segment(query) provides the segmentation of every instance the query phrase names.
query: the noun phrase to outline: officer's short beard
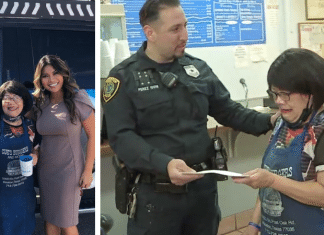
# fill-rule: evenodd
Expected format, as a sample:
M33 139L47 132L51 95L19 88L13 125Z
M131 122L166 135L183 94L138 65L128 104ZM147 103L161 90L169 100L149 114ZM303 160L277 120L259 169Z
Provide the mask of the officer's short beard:
M175 53L173 57L175 59L181 58L185 53L185 50L181 51L183 52Z

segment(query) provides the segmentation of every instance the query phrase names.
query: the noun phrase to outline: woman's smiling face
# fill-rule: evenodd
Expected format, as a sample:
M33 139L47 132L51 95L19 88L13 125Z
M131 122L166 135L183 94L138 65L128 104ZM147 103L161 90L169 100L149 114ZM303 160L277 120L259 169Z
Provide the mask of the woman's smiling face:
M24 105L23 99L19 96L15 94L7 92L6 91L2 99L2 106L3 112L7 115L11 117L17 117L22 112Z
M64 80L63 75L61 74L53 68L54 67L50 65L46 65L43 69L41 77L41 81L44 88L52 93L60 92L62 88Z

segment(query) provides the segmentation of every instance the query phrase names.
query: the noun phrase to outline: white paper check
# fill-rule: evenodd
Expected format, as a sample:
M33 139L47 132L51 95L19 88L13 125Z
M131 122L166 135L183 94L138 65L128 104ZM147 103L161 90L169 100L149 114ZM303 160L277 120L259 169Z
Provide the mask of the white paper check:
M211 173L224 175L232 177L250 177L247 175L242 175L244 174L229 171L219 170L204 170L206 171L192 172L183 172L181 173L185 175L202 174L207 174Z

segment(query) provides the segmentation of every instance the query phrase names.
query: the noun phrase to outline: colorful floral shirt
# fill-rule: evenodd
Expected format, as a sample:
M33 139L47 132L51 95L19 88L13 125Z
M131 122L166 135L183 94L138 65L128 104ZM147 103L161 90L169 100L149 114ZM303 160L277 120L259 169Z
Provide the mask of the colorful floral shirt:
M302 154L301 164L302 174L305 181L316 179L316 172L324 171L324 154L318 155L315 156L314 152L317 141L319 137L323 132L324 128L324 111L321 111L314 117L310 124L305 138L304 147ZM294 130L290 129L287 125L283 124L283 126L280 130L276 144L275 143L276 148L285 148L289 146L295 137L303 132L303 127ZM274 134L279 128L282 124L283 121L281 117L277 120L275 128L271 136L270 141L272 140Z
M8 123L4 122L4 136L11 138L17 138L21 136L24 132L23 125L15 126L9 125ZM37 137L36 134L35 125L33 121L29 119L25 119L27 130L28 130L29 138L30 141L32 146L34 147L40 144L40 137L37 133ZM1 129L0 131L1 133ZM35 137L36 135L36 139Z

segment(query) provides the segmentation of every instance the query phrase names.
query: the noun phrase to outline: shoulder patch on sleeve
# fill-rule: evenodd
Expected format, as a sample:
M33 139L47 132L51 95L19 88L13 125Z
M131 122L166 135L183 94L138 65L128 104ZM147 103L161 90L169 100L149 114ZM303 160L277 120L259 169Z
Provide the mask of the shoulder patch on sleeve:
M103 98L104 102L108 103L116 94L120 87L120 80L114 77L108 77L105 82L105 84L103 90Z

